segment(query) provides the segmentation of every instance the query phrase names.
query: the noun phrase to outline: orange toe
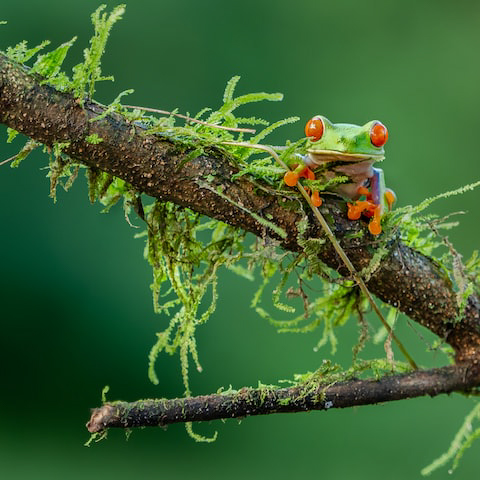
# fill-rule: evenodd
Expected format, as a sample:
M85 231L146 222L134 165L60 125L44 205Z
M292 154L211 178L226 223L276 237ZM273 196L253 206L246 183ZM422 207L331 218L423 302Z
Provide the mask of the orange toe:
M298 181L299 175L293 171L287 171L284 176L284 180L285 184L291 187L297 186L296 185Z
M320 207L322 204L322 200L320 196L319 195L318 191L313 191L311 198L312 204L316 207Z
M303 174L304 175L306 179L311 180L315 180L315 175L313 171L309 168L307 167Z
M394 192L390 189L386 189L385 194L385 199L388 205L389 210L391 210L393 205L394 204L396 200L396 196Z
M382 232L381 223L375 220L373 220L369 223L368 227L371 234L376 235L380 234Z

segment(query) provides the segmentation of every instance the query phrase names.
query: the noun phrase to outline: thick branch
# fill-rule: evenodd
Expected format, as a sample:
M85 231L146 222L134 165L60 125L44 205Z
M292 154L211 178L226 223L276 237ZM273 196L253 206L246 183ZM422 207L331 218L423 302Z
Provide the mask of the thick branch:
M480 371L466 366L451 366L427 371L418 371L408 374L383 377L379 380L353 380L328 386L307 387L301 386L277 389L269 388L254 389L244 388L233 394L215 394L188 398L144 400L130 403L124 402L107 403L93 411L86 428L92 433L115 427L123 428L153 426L164 426L172 423L202 421L278 413L289 413L314 410L323 410L373 404L428 395L433 396L458 390L467 390L480 383Z
M231 182L231 175L237 171L226 153L214 148L209 154L191 161L182 167L187 152L182 147L158 135L146 135L141 126L129 124L121 115L107 115L104 119L93 122L88 121L104 112L103 107L87 100L83 106L70 95L59 92L46 85L42 85L22 67L15 64L0 53L0 121L32 138L49 146L62 142L70 142L64 152L76 160L124 179L140 191L162 200L174 202L246 230L262 237L276 235L251 217L249 210L274 221L287 232L287 238L281 241L281 247L293 251L301 251L297 238L297 224L303 213L284 208L284 200L277 195L260 192L246 176ZM457 305L450 281L432 260L399 242L392 242L390 253L368 283L369 289L381 299L395 306L445 340L455 349L457 362L477 362L480 348L480 302L476 296L470 297L463 322L456 322ZM343 201L326 197L322 210L331 221L333 230L357 269L367 266L374 250L374 242L362 222L347 221ZM321 254L321 259L330 266L341 271L343 267L334 250L327 244ZM324 235L312 217L309 236L318 238ZM95 145L88 142L86 136L96 134L104 141ZM199 187L199 179L210 179L212 190ZM220 187L235 205L213 192ZM352 235L362 229L364 233L363 237Z

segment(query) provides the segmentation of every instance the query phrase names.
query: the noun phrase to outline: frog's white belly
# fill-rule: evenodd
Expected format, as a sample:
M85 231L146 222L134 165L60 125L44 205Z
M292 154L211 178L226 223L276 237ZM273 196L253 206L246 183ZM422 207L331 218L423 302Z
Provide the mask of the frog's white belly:
M372 166L377 159L369 158L363 161L364 156L357 159L352 155L347 160L344 156L338 155L316 155L309 153L304 158L304 163L315 172L315 170L319 170L318 175L328 180L338 176L345 176L349 177L349 182L331 188L332 191L350 199L355 200L359 198L357 191L359 186L365 186L369 178L373 177L373 170ZM327 164L331 162L331 169Z

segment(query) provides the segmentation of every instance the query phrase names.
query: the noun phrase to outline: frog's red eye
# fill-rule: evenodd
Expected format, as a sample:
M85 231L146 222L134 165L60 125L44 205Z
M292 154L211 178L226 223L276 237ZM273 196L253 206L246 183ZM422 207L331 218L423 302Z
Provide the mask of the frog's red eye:
M388 138L388 131L386 127L380 122L376 122L372 127L370 131L370 139L372 144L377 147L381 147L387 142Z
M315 116L306 123L305 130L305 135L313 141L317 141L321 139L323 135L324 131L324 125L323 121L320 116Z

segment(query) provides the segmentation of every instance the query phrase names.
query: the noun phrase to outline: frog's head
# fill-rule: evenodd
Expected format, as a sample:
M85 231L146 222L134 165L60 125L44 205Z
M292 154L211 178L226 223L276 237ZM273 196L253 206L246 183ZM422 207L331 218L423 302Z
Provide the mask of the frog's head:
M367 160L380 161L384 159L384 146L388 138L388 132L385 126L377 120L371 121L362 126L347 124L333 124L325 117L318 115L308 121L305 128L305 133L308 138L307 145L307 152L318 160L327 161L333 160L346 161L363 161Z

